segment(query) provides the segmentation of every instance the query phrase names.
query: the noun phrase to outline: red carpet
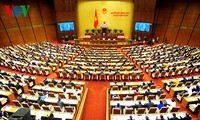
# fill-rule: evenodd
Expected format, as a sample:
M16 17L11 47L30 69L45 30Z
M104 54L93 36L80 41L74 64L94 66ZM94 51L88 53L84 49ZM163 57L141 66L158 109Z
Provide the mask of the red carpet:
M106 118L106 90L109 86L109 82L99 81L89 81L91 82L87 82L86 87L88 87L88 93L85 104L83 111L83 116L82 120L105 120Z

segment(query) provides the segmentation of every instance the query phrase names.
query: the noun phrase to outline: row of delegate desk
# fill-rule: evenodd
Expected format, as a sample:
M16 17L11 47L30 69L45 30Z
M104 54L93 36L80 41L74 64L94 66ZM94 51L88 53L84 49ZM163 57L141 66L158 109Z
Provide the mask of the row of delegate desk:
M109 109L108 107L111 106L111 109L119 103L121 107L130 106L136 106L134 105L140 101L143 104L148 103L148 100L131 100L127 101L123 100L110 100L109 102L109 97L108 93L111 95L117 95L115 94L124 95L132 95L134 94L134 90L109 90L111 91L107 91L107 109L106 113L109 114ZM168 117L172 117L172 113L162 113L156 114L156 113L154 114L112 114L106 116L106 120L128 120L130 119L130 115L134 120L143 120L147 119L144 117L148 116L150 120L155 120L157 118L159 119L161 114L166 120L167 118ZM150 101L155 102L153 103L157 104L161 101L165 101L166 104L169 104L171 102L171 98L166 98L168 99L154 99ZM126 82L126 85L129 86L138 86L143 85L143 82ZM186 112L175 112L175 113L178 118L187 116L186 115ZM123 82L112 82L111 81L110 86L123 86ZM158 89L152 89L150 90L152 93L156 93ZM146 90L141 90L139 92L144 95ZM146 81L145 83L147 83Z
M184 108L188 108L188 106L191 102L192 103L198 102L198 98L200 98L200 94L199 94L196 96L183 97L182 102L181 100L181 104ZM170 89L169 93L171 97L174 97L176 93L182 91L187 90L187 86L182 86L180 87L174 87L170 88ZM171 81L181 81L182 79L183 78L179 78L175 79L163 80L161 82L161 87L164 88L165 88L166 84L170 82ZM194 79L196 79L200 76L194 76ZM200 83L199 81L198 86Z
M53 114L56 119L70 120L74 120L77 115L77 113L75 117L74 114L67 112L62 112L54 111ZM42 90L50 92L61 93L63 92L63 88L52 87L46 86L41 86L37 85L32 88L34 90ZM87 93L87 90L84 89L83 90L67 89L66 88L66 93L71 92L78 91L76 92L80 93L82 98L80 99L82 100L80 104L83 104L83 105L79 105L79 109L80 107L81 111L78 111L82 113L83 106L84 104ZM49 116L52 112L53 111L45 110L31 109L31 115L37 117L39 115L43 117L49 117ZM7 105L2 108L5 112L13 113L17 111L17 110L21 108L22 107ZM75 106L78 107L75 105L79 104L79 100L75 99L63 99L61 100L65 103L64 104ZM35 96L28 94L23 94L22 97L28 100L33 101L37 101L37 100L39 96ZM58 104L57 103L58 98L47 97L44 101L48 103L54 104ZM73 82L76 84L83 85L83 89L85 84L84 82ZM80 113L78 116L80 117ZM83 92L85 93L82 93Z

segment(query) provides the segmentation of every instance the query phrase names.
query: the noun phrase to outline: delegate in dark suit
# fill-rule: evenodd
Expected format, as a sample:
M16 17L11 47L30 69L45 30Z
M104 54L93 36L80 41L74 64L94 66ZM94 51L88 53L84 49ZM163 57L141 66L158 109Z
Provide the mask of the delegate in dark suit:
M150 100L149 99L149 103L146 103L145 106L149 109L152 107L154 107L154 103Z

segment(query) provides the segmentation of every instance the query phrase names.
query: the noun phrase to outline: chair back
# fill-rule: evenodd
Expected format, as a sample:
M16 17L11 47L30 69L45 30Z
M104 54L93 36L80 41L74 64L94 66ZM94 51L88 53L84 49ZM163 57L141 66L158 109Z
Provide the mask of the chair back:
M113 108L113 109L112 113L115 114L121 114L121 109L117 108Z
M73 99L77 100L77 96L73 95L72 94L69 98L69 99Z
M58 94L60 98L66 99L65 95L62 93L60 93Z
M155 95L148 95L148 100L153 100L155 97Z
M96 74L92 74L92 80L97 80L98 79L98 75Z
M104 74L100 74L99 78L100 76L100 80L105 80L105 76L107 75Z
M118 81L122 80L121 79L121 74L116 74L115 76L115 80Z
M77 73L77 79L79 80L84 79L82 77L82 73Z
M65 107L65 111L68 112L73 113L74 112L74 108L72 107Z
M66 72L63 72L63 76L64 78L68 78L68 76Z
M150 107L149 112L148 110L148 114L152 114L156 113L157 109L157 107Z
M46 110L51 111L49 107L50 106L42 106L43 110Z
M33 90L29 90L29 94L35 96L35 94Z
M75 79L75 74L73 73L69 73L69 78L71 79Z
M144 95L137 95L136 101L137 100L143 100L144 99Z
M61 84L57 84L58 89L59 88L62 88L62 85Z
M48 94L51 98L52 97L56 98L55 93L48 92L50 93Z
M119 87L117 86L112 86L111 89L114 90L119 90Z
M86 80L90 80L90 75L88 74L84 74L84 79Z
M150 89L155 89L156 87L156 85L152 85L151 84Z
M137 113L138 114L145 114L145 108L138 108Z
M167 113L168 107L163 107L160 109L160 113Z
M124 86L123 85L122 90L128 90L128 86Z
M49 88L50 87L54 87L54 84L52 83L48 83Z
M19 102L18 100L12 100L12 102L13 102L15 106L22 107L22 106Z
M60 72L58 71L55 72L58 78L61 78Z
M159 97L159 99L165 99L166 98L166 94L161 94Z
M109 74L108 77L109 82L110 80L114 80L114 75L113 74Z
M75 85L75 89L80 90L81 90L81 85Z
M126 107L124 115L125 114L133 114L133 108L127 108Z
M172 112L178 112L180 108L181 107L174 107L169 111Z
M199 93L196 92L192 92L191 96L195 96Z
M122 79L126 80L129 80L129 74L123 74L124 78Z
M35 109L41 109L40 105L38 103L34 103L32 104L34 108Z
M58 112L62 112L61 108L59 107L61 106L54 106L54 110Z
M30 108L30 106L26 103L22 103L21 105L25 108Z
M139 80L143 80L144 77L144 73L140 73L139 76Z
M130 76L131 80L136 80L137 78L137 74L133 74L135 73L131 74L131 78Z

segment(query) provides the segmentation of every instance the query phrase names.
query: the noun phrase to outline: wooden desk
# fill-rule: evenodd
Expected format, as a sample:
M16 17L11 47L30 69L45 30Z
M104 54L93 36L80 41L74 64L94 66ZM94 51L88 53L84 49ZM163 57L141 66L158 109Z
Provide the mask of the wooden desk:
M183 97L181 104L184 108L187 108L188 104L188 103L198 101L198 98L200 98L200 94L199 96L187 97Z
M0 90L0 95L7 97L8 97L10 102L15 99L14 93L10 91Z
M74 114L66 112L56 112L54 111L53 113L55 118L65 119L63 120L67 119L72 120L74 116ZM49 117L49 116L52 112L53 111L44 110L30 109L30 112L32 116L41 115L43 117ZM3 110L7 112L14 113L19 109L22 107L12 106L7 105L5 106L0 110Z
M119 94L123 94L121 95L125 94L123 95L130 94L130 95L134 94L134 91L136 90L110 90L110 94L112 95L115 94L113 95ZM150 92L155 93L157 93L158 90L161 90L159 89L150 89ZM139 90L140 94L145 94L146 90Z
M111 100L110 102L110 106L116 106L118 103L122 106L135 106L136 102L138 104L139 101L140 101L143 106L145 103L149 103L149 100L129 100L125 101L127 100ZM161 101L165 100L169 105L171 102L171 98L167 98L169 99L156 99L150 100L156 105L160 103L160 101Z
M160 115L163 115L164 119L167 120L167 117L171 117L170 118L172 117L172 113L163 113L159 114L155 113L157 114L141 114L143 115L131 114L132 115L128 114L120 114L122 115L116 114L110 114L110 120L128 120L130 117L131 115L133 119L136 120L145 120L145 117L148 116L150 120L155 120L157 117L160 118ZM175 112L176 115L179 119L181 115L183 117L187 116L186 115L186 112Z
M67 105L72 105L76 106L78 104L79 100L71 99L61 99L61 102L62 100L64 104ZM27 94L23 94L22 97L28 100L33 101L37 101L39 96L34 96ZM56 104L58 100L58 98L48 97L47 96L44 100L45 102L53 104Z

